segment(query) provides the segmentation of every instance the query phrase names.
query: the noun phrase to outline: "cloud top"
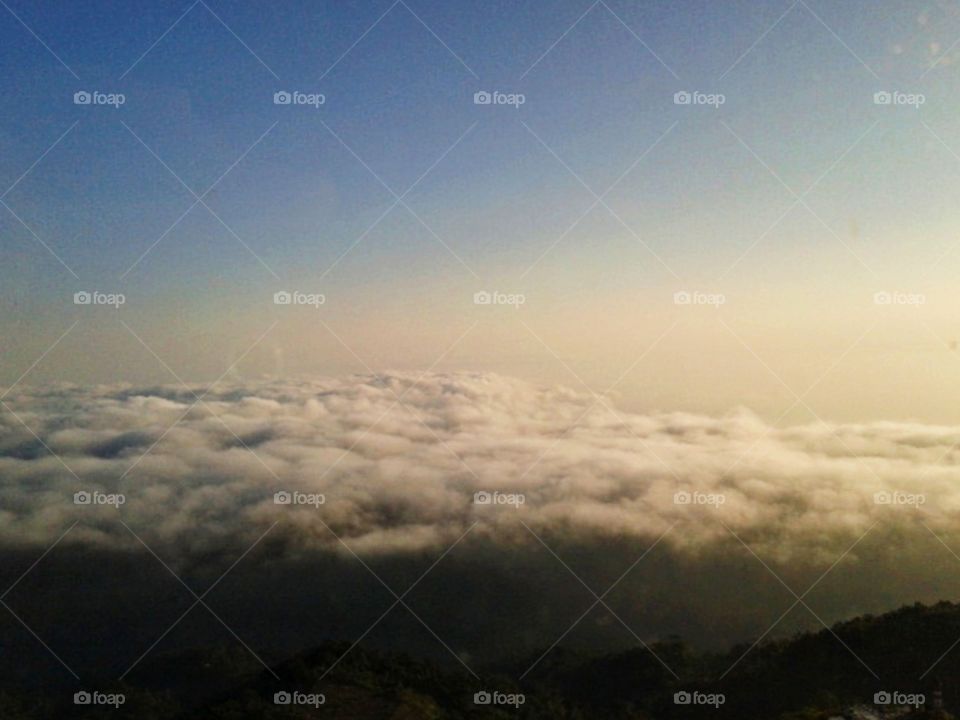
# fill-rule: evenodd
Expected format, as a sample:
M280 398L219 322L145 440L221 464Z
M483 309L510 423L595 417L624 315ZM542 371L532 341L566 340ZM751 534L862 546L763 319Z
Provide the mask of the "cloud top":
M474 534L505 545L531 539L525 529L585 540L657 537L673 527L664 542L691 554L734 534L776 558L833 556L877 521L946 528L957 521L960 497L956 459L960 428L891 422L845 425L815 424L778 428L743 410L718 418L685 413L638 414L621 411L608 399L489 374L393 374L304 381L196 387L69 387L22 391L4 400L11 410L0 414L0 544L48 543L76 518L81 520L68 541L123 548L137 542L118 520L136 529L145 541L190 554L254 540L273 524L291 549L342 548L336 534L360 555L442 550L473 525ZM124 497L121 506L73 504L77 491ZM498 493L491 504L475 504L476 492ZM290 504L276 504L276 492L290 493Z

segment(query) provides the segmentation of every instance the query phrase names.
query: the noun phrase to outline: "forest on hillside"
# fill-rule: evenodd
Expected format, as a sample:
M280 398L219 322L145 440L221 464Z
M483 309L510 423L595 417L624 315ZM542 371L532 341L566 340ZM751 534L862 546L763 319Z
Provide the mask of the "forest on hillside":
M941 687L944 705L949 711L960 706L960 691L953 679L960 676L960 652L950 649L960 637L960 605L944 602L931 606L913 605L879 616L861 616L821 631L757 644L745 643L718 654L695 653L679 637L609 655L587 655L560 647L554 648L521 683L516 680L531 661L527 658L476 679L467 672L402 655L382 653L344 642L327 644L274 665L275 678L241 649L205 648L148 660L122 684L102 683L100 699L123 695L123 705L76 705L72 694L10 687L0 688L0 709L5 720L134 716L142 720L222 720L323 717L362 720L452 720L508 718L576 720L669 720L702 717L736 720L820 720L846 716L850 708L871 706L877 692L904 698L924 698L927 704L899 717L926 717L934 691Z

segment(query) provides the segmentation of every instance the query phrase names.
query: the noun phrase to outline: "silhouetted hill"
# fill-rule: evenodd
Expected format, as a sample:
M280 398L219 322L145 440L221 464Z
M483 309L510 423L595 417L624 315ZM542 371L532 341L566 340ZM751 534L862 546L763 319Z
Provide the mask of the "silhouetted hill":
M950 711L960 706L960 605L944 602L933 606L913 605L877 617L862 616L818 632L757 644L745 643L722 654L702 655L692 652L678 638L609 655L590 656L560 647L477 678L461 667L447 668L405 656L380 653L342 643L327 644L272 665L279 681L242 648L195 651L145 660L129 678L128 684L97 688L103 692L124 692L127 700L120 709L74 706L71 694L52 696L5 687L0 693L0 717L9 720L29 718L90 718L128 716L185 720L329 717L348 720L449 720L517 717L568 720L667 720L700 717L745 720L827 720L857 706L869 718L875 692L923 693L929 706L935 687L942 684L945 707ZM475 705L474 694L483 690L525 699L519 706ZM724 698L719 706L674 703L675 692L701 693L697 698ZM276 705L275 694L297 692L308 704ZM898 717L928 717L918 711Z

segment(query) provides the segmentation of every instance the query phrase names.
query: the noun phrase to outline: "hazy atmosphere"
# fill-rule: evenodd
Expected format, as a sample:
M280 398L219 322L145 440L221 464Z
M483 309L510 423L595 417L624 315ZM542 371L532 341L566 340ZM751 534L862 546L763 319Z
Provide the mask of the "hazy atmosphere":
M7 718L466 718L844 720L944 718L960 710L960 471L959 239L954 196L960 184L960 2L899 0L445 2L86 2L0 0L0 568L0 716Z

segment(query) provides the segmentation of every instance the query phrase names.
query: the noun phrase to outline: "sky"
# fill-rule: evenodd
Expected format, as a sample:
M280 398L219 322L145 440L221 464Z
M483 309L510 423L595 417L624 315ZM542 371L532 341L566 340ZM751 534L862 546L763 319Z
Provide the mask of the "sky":
M774 424L887 420L951 423L960 419L950 391L960 377L955 269L959 259L954 190L960 171L960 127L957 117L960 5L950 2L556 2L441 2L233 3L208 0L135 8L102 1L77 5L5 0L0 11L0 254L0 385L200 382L382 371L477 370L616 396L620 406L641 412L684 411L721 415L745 406ZM124 295L121 307L74 304L77 291ZM276 305L275 292L322 294L322 305ZM76 92L123 94L123 105L74 104ZM323 95L323 104L274 104L277 92ZM477 92L522 96L523 104L476 104ZM514 295L513 304L476 304L475 292ZM698 102L678 103L676 93L693 93Z
M32 595L27 620L54 647L71 647L62 582L34 573L20 555L61 542L52 558L69 566L74 552L123 606L112 563L142 545L179 572L216 575L266 537L246 573L245 602L280 575L294 595L302 578L285 563L367 563L400 575L450 552L450 577L489 565L492 574L454 583L470 601L451 603L447 589L432 594L443 635L467 655L490 641L489 624L462 622L457 613L502 617L496 590L517 582L506 617L526 618L556 586L573 586L564 557L602 590L650 548L652 561L620 589L616 606L653 637L676 631L716 648L772 628L804 587L828 621L956 595L958 405L953 390L960 379L957 202L960 173L960 3L889 0L455 2L412 0L322 3L201 0L150 5L0 1L0 401L0 566L27 569ZM565 624L559 608L510 649L526 652L553 641ZM315 617L316 598L342 587L319 572L297 607ZM583 633L607 641L621 628L591 618ZM110 662L132 662L152 640L144 636ZM789 616L777 633L819 626L809 617ZM358 623L365 629L350 592L332 600ZM477 492L524 498L514 506L479 502ZM245 632L275 632L257 607ZM324 497L323 502L278 502L278 492ZM313 636L281 621L291 645ZM375 620L377 595L355 591ZM315 620L342 632L336 613Z

